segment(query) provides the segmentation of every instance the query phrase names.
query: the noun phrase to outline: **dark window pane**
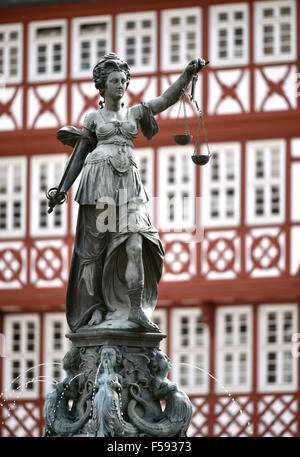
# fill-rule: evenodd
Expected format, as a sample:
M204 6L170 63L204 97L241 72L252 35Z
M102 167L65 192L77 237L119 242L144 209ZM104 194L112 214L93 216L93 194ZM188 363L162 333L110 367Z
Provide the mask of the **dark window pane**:
M152 21L150 20L143 20L142 23L142 27L145 28L150 28L152 24Z
M236 20L240 20L244 18L244 13L241 11L236 11L234 14L234 19Z
M263 12L263 16L266 17L273 17L274 13L274 10L270 8L268 9L264 9Z
M133 21L130 21L126 22L126 29L129 30L133 30L135 27L135 22Z
M173 17L172 19L171 17L170 23L171 21L171 25L179 25L180 23L180 18L178 17Z
M227 21L228 18L228 14L226 13L219 13L218 17L219 21Z

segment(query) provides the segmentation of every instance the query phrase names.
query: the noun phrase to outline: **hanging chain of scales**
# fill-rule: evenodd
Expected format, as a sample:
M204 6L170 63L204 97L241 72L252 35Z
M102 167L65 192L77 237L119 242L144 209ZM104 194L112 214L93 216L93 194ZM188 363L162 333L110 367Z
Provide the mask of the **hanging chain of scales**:
M207 164L209 160L211 155L206 131L203 117L203 113L198 104L195 98L195 89L198 78L197 74L192 77L191 91L189 95L184 89L180 98L179 107L174 130L174 140L177 144L182 145L186 145L191 142L193 137L190 133L187 117L186 108L186 96L195 105L197 112L199 116L197 129L197 133L194 148L194 152L191 158L195 165L203 165ZM182 134L177 134L179 120L181 111L183 107L184 133ZM201 153L201 129L203 134L206 145L206 152ZM204 63L206 66L209 62L208 61Z

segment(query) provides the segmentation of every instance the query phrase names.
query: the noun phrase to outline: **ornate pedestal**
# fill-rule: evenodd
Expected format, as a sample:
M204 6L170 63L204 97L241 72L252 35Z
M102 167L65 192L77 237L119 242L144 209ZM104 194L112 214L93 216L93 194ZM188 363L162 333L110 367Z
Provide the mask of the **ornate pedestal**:
M132 330L96 329L82 328L76 333L71 333L66 336L72 341L72 347L62 361L67 377L56 386L56 390L47 395L45 405L45 436L145 436L162 437L185 436L192 414L192 406L186 394L178 389L177 385L167 379L170 363L169 359L159 348L160 341L167 336L161 333L148 333ZM163 399L166 403L164 411L160 403Z

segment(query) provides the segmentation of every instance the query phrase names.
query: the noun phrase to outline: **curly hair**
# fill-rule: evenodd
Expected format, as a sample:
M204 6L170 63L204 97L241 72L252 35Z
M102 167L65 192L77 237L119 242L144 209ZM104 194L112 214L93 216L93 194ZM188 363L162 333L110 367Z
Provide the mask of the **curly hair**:
M164 370L165 369L164 364L165 366L166 362L170 362L169 358L163 351L159 349L153 353L151 358L150 361L150 369L151 373L157 374L159 372L163 369Z
M117 54L111 52L103 56L99 62L96 65L93 70L93 78L95 85L96 89L98 89L102 97L105 98L105 87L108 76L111 72L116 71L121 71L125 73L127 83L126 88L128 87L130 79L130 69L127 63L120 58Z

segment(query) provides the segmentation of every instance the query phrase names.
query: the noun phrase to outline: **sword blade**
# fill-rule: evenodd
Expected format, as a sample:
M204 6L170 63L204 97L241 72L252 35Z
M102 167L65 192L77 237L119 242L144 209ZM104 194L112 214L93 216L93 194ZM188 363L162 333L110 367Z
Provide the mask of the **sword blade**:
M81 138L80 138L77 140L72 153L70 157L69 161L66 167L62 177L58 186L55 196L58 195L61 190L62 187L65 179L72 164L74 160L74 158L78 149Z

